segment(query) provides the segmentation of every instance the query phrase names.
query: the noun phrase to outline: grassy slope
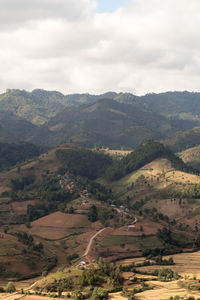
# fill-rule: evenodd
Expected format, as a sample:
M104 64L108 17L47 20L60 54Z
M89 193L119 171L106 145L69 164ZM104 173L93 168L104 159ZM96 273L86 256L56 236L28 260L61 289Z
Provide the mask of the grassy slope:
M147 111L142 108L138 108L127 104L122 104L110 99L103 99L93 104L77 107L66 108L64 111L53 118L46 124L51 132L47 135L43 136L43 140L40 141L55 145L63 141L72 139L73 141L82 145L97 146L101 145L108 146L115 149L122 146L132 148L145 140L150 138L159 139L163 137L170 136L178 130L175 127L171 126L170 121L159 115ZM33 140L39 140L39 136L35 136Z
M177 231L180 222L187 224L191 227L184 229L191 238L195 238L197 234L192 233L196 220L188 219L189 215L191 215L200 208L199 199L194 200L192 204L186 199L184 203L179 204L179 198L176 194L178 190L181 193L190 186L200 182L200 178L198 176L174 170L167 159L157 159L137 171L132 173L117 181L110 183L106 182L104 178L99 181L111 188L115 195L114 200L118 200L127 205L127 196L130 199L129 204L132 208L137 201L148 199L141 207L142 210L147 209L157 208L158 212L169 216L170 219L177 218L177 225L171 228ZM122 256L131 255L135 251L141 254L140 250L153 246L160 247L160 241L155 236L157 229L156 224L159 223L161 227L167 224L161 220L158 222L153 221L151 215L145 214L139 216L139 209L132 209L128 214L132 219L136 216L140 219L135 232L127 233L127 224L129 224L131 219L124 217L125 225L116 230L105 232L105 235L100 236L95 243L91 253L92 257L101 252L109 251L115 254L115 257L120 254ZM52 221L49 221L48 229L44 226L36 227L37 220L30 229L24 226L15 226L12 230L23 230L34 235L37 241L42 243L48 248L59 256L59 267L65 264L66 255L76 252L82 255L89 239L95 232L95 228L88 224L83 230L83 226L61 226L57 228L53 228ZM38 179L47 172L54 172L61 166L55 155L55 149L46 154L41 155L39 159L35 159L21 167L22 174L30 174L33 170ZM9 189L9 183L11 178L19 176L16 169L13 169L8 172L1 173L1 185L0 187L2 191ZM11 216L9 212L11 200L7 198L0 198L1 205L6 202L8 206L7 216ZM174 208L179 212L177 216L172 215ZM142 234L148 235L145 239L141 239ZM76 205L80 207L82 199ZM104 207L110 207L110 205L105 203ZM140 231L140 226L143 226L143 232ZM156 228L151 232L148 228ZM58 237L56 230L62 235ZM173 197L173 206L170 202ZM168 209L171 204L172 210ZM127 234L131 236L125 238ZM72 234L76 234L73 236L68 236Z
M179 152L192 147L197 146L200 144L200 127L194 127L194 128L181 132L180 132L172 137L164 140L163 143L167 146L168 146L175 152Z
M186 163L190 165L194 168L198 170L200 170L200 146L195 146L197 147L193 147L179 153L180 158Z

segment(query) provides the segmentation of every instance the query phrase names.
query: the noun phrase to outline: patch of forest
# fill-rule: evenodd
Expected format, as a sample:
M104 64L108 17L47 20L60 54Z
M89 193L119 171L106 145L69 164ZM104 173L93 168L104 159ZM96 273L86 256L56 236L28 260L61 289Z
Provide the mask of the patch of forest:
M41 148L43 147L39 147L33 144L25 142L21 142L23 143L0 143L0 171L7 168L11 167L21 162L39 155L45 150Z
M190 167L186 166L182 160L174 154L171 150L160 143L152 140L150 140L143 143L139 146L131 153L126 156L120 160L114 161L112 165L107 168L106 173L106 178L110 181L117 180L138 169L158 158L166 158L170 160L174 168L179 170L184 171L192 172L194 170Z
M67 150L57 150L56 152L56 156L60 159L64 166L66 168L76 176L79 176L86 177L92 180L97 178L104 174L105 170L112 162L112 158L108 155L86 149L71 149Z

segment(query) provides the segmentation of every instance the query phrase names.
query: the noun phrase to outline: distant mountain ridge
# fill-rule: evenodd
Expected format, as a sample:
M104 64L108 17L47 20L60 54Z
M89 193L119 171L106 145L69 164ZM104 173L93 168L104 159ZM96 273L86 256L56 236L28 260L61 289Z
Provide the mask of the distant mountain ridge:
M91 104L75 107L65 108L65 110L58 114L40 129L49 129L49 133L46 132L45 136L41 135L41 134L34 136L31 142L36 143L40 143L45 142L46 144L55 146L60 143L72 140L72 141L81 145L90 147L97 146L107 146L113 148L127 147L131 149L140 143L147 139L160 139L164 137L170 137L173 133L178 131L177 127L172 126L168 120L163 116L149 112L145 110L129 104L120 103L112 99L103 99Z
M181 132L180 132L169 138L164 140L163 143L168 146L174 151L177 152L194 147L200 145L200 127L194 127L194 128Z
M50 146L54 146L60 143L72 140L76 143L86 146L102 145L114 148L133 148L145 140L150 139L162 140L176 151L179 151L199 144L199 140L196 133L190 136L190 132L197 131L193 128L200 126L200 93L180 92L171 92L156 94L148 94L144 96L136 96L130 93L121 93L109 92L101 95L79 94L64 95L56 91L47 91L40 89L36 89L31 92L20 90L12 89L0 95L0 141L7 142L29 141L38 144L44 143ZM182 141L182 137L187 138L186 142Z
M100 99L104 98L108 98L113 99L117 94L115 93L107 93L103 95L98 96L86 94L80 94L66 95L66 96L59 92L55 91L47 91L40 89L36 89L31 92L28 92L24 90L8 89L7 92L0 95L0 110L10 112L36 125L42 125L64 109L65 107L78 106L83 104L87 104L95 102Z
M0 142L13 142L24 141L28 139L30 139L31 136L35 135L38 129L38 127L24 119L17 116L10 112L0 110Z
M100 95L82 94L77 94L63 95L62 93L55 91L47 91L40 89L36 89L31 92L28 92L24 90L8 89L7 92L0 95L0 110L8 111L13 113L20 117L24 118L36 125L41 125L49 121L53 117L64 109L65 107L78 106L85 104L91 104L102 99L112 99L118 102L133 105L154 113L161 114L169 118L175 119L188 120L192 122L196 125L200 124L200 93L182 92L169 92L157 94L148 94L144 96L136 96L130 93L122 93L108 92Z
M65 107L60 103L64 97L61 93L55 92L49 92L41 90L35 90L30 93L30 92L18 90L9 90L0 96L0 110L11 112L19 117L23 118L32 123L36 125L41 125L48 121L52 117L54 116Z

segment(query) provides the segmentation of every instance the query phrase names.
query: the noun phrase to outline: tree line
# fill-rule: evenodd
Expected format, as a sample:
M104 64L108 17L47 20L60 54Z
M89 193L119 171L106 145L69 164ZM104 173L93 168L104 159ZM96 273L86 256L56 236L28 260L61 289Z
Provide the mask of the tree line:
M182 160L174 154L171 150L160 143L152 140L150 140L145 142L139 146L131 153L126 156L120 160L114 161L112 165L107 168L106 173L106 178L110 181L117 180L134 171L140 168L146 164L156 159L161 157L169 159L171 162L173 167L179 170L184 171L192 171L192 169L186 166Z

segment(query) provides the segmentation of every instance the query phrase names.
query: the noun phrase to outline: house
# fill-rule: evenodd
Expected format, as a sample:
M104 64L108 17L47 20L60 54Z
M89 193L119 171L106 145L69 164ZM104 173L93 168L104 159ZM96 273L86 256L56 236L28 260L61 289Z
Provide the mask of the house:
M133 225L128 225L128 231L131 230L133 230L135 227L135 225L131 224Z

